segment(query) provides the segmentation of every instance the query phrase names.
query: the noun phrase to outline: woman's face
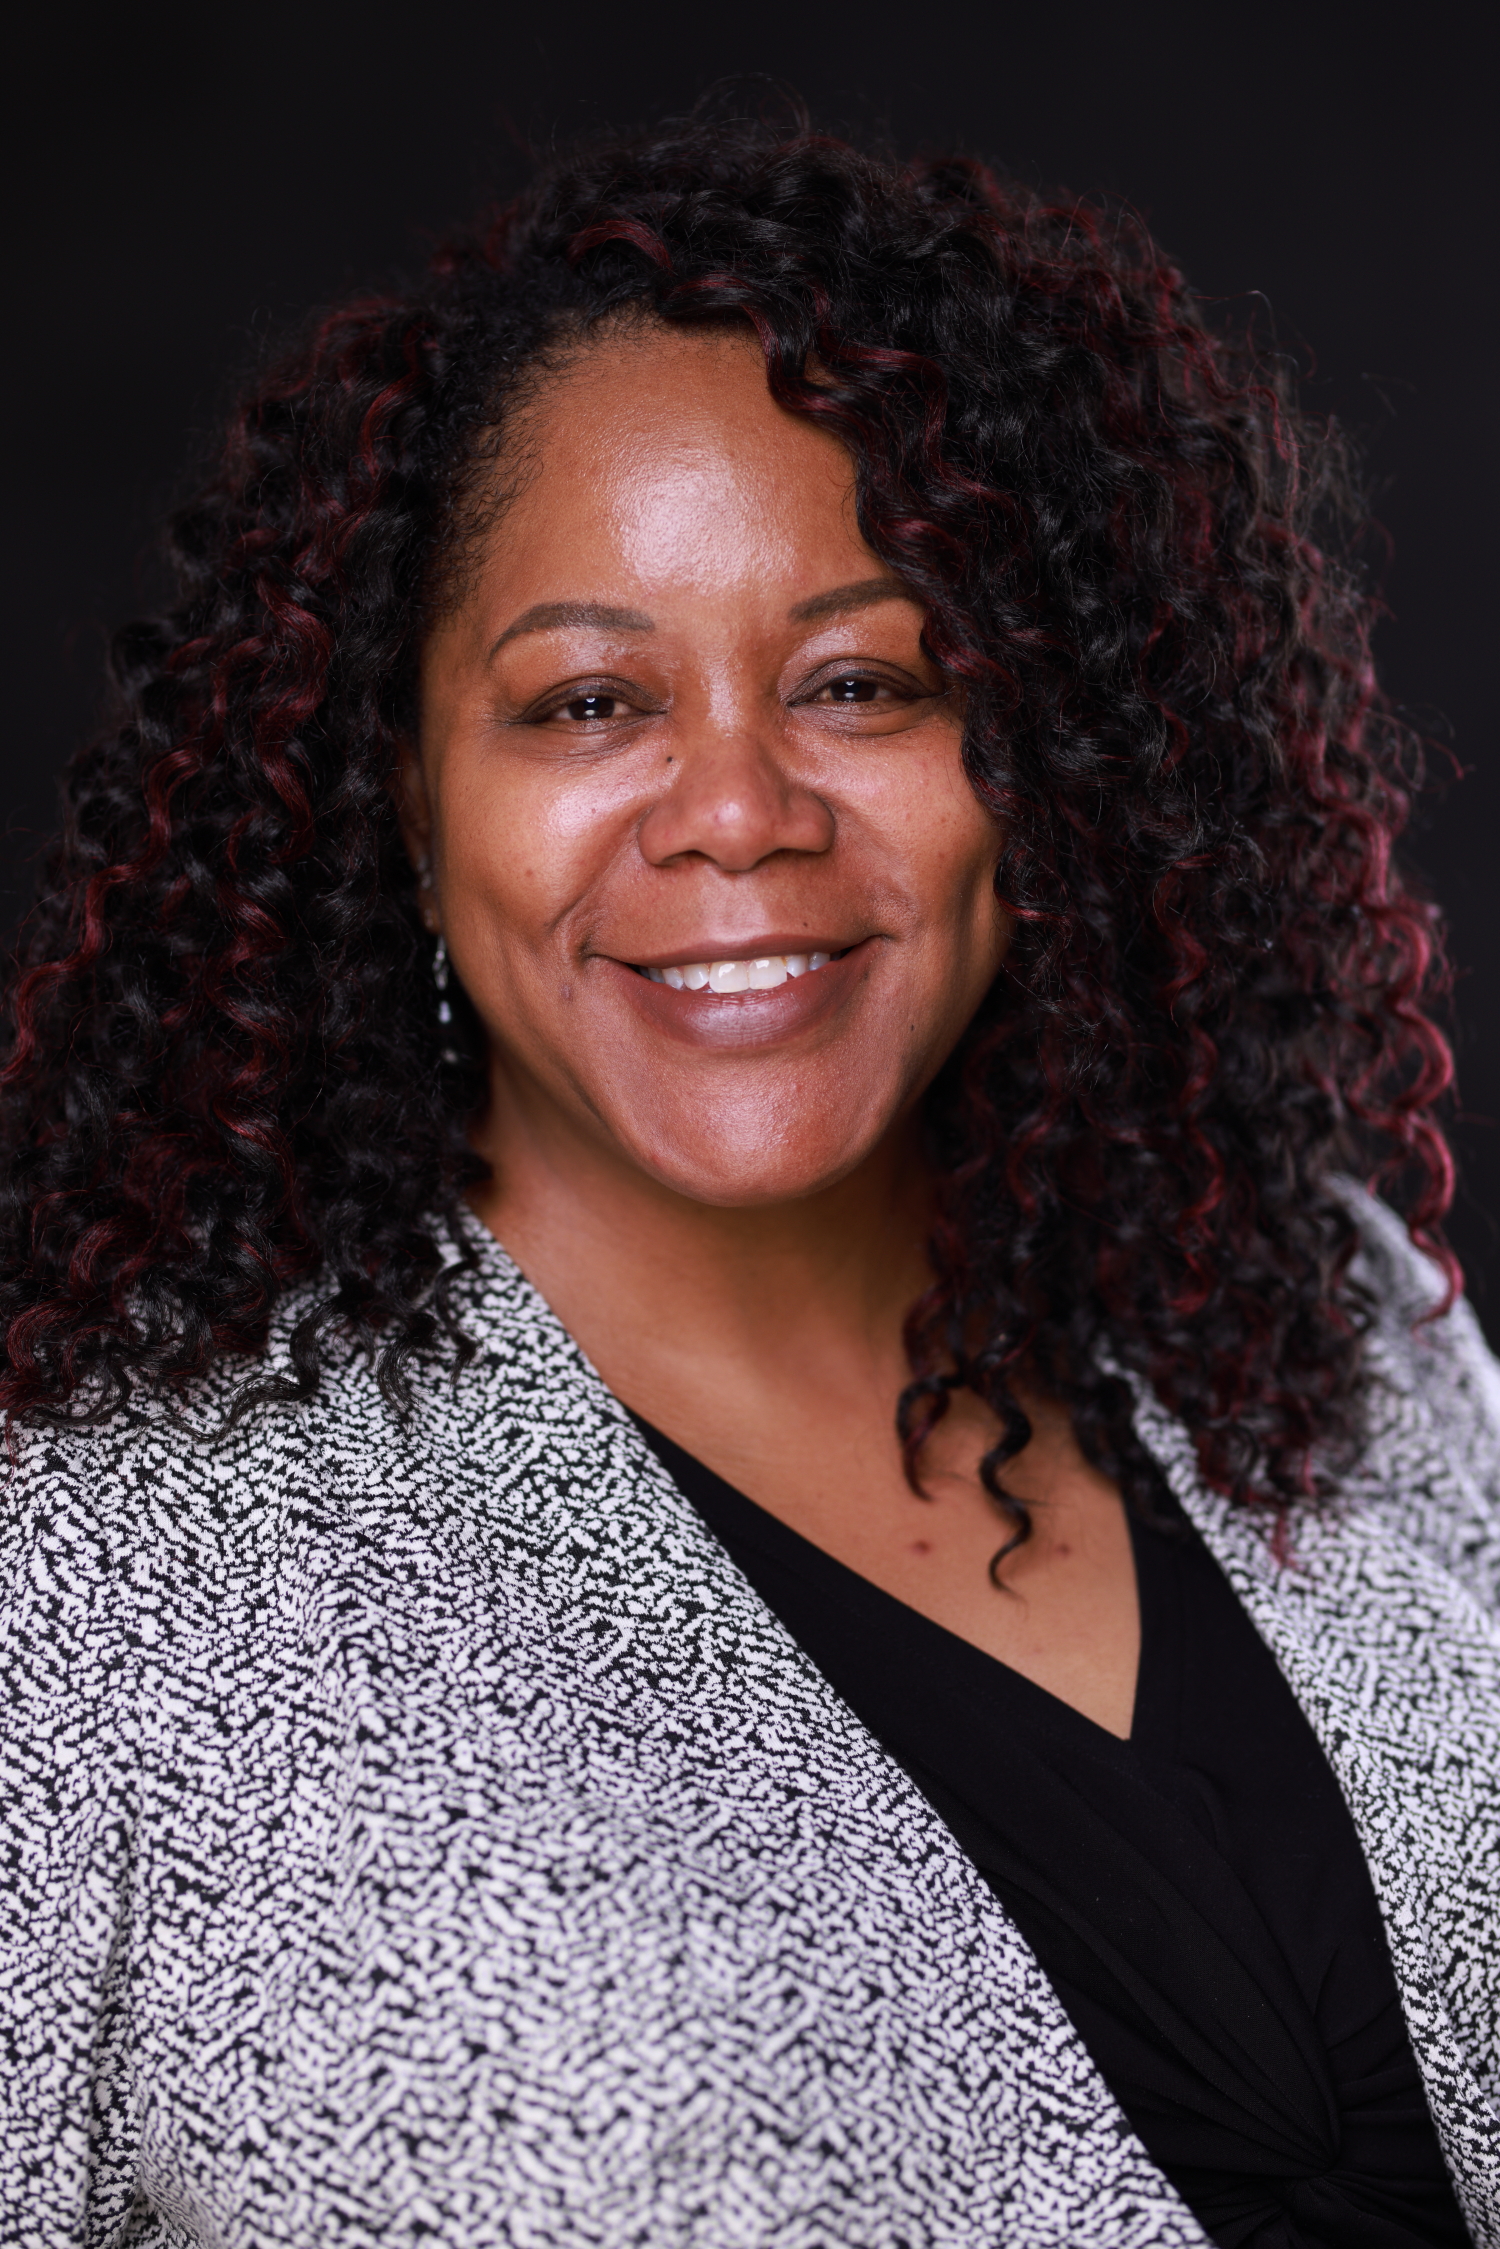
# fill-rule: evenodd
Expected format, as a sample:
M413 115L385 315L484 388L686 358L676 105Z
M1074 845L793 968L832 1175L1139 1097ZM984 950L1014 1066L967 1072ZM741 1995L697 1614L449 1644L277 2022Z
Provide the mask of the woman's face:
M651 328L613 333L547 382L525 419L523 487L494 525L463 604L434 629L423 656L419 752L407 770L407 834L432 863L431 904L494 1049L497 1119L517 1103L543 1128L563 1121L680 1194L721 1206L803 1197L849 1173L905 1118L974 1013L1002 958L1008 929L992 890L1000 834L963 777L959 701L919 645L924 612L859 535L849 459L835 439L773 403L755 341Z

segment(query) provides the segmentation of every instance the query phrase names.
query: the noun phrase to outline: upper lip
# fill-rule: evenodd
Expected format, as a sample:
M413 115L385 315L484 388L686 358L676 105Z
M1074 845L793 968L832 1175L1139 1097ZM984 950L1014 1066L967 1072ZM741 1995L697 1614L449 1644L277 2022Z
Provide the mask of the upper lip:
M749 961L788 955L806 955L816 951L837 954L849 950L862 939L816 933L773 933L750 940L739 938L723 942L695 942L683 946L614 956L636 968L657 968L724 961Z

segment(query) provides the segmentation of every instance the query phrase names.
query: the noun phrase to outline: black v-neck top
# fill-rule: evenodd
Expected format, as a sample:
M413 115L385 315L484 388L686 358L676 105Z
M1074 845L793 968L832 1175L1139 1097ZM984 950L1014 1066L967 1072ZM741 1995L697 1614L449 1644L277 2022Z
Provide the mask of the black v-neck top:
M1462 2249L1468 2244L1424 2098L1367 1869L1346 1804L1302 1710L1211 1555L1184 1521L1161 1531L1132 1524L1143 1636L1132 1732L1124 1742L994 1658L889 1595L800 1536L642 1421L645 1439L756 1589L855 1713L923 1791L1018 1924L1136 2133L1221 2249Z

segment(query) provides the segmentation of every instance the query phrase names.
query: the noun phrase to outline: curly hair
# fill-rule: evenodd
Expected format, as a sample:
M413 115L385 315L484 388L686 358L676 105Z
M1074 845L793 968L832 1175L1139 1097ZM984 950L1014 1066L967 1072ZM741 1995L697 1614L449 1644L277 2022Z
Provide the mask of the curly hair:
M1310 425L1250 339L1212 332L1178 274L1128 213L1018 188L967 158L895 164L806 127L698 120L586 143L437 255L419 285L335 308L254 385L202 492L173 524L177 606L116 636L117 723L71 770L66 821L10 980L0 1244L1 1396L10 1416L91 1419L241 1354L250 1396L311 1394L332 1328L361 1337L399 1407L414 1353L465 1350L443 1247L482 1168L466 1135L485 1080L477 1019L442 1029L391 790L423 632L452 594L499 473L508 413L553 360L614 315L752 326L776 400L834 431L852 457L863 536L925 603L928 652L965 689L967 774L1003 827L998 889L1017 931L1002 972L926 1105L938 1199L930 1287L906 1326L913 1380L896 1409L910 1469L957 1385L988 1399L1003 1425L984 1480L1026 1533L1000 1474L1030 1432L1012 1382L1063 1401L1087 1453L1139 1499L1150 1478L1131 1430L1131 1379L1144 1379L1189 1426L1211 1485L1279 1513L1328 1489L1327 1462L1359 1441L1362 1325L1344 1174L1385 1186L1457 1286L1439 1231L1451 1172L1434 1113L1451 1061L1424 1008L1444 977L1438 924L1393 868L1419 747L1378 695L1368 649L1375 604L1354 559L1359 495L1335 433ZM255 1373L278 1297L313 1279L287 1378Z

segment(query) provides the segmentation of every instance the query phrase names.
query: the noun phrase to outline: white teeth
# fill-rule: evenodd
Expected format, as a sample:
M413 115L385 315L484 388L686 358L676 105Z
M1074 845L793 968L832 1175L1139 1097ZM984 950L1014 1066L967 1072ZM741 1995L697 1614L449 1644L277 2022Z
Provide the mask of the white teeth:
M825 951L803 955L765 956L751 960L724 960L681 964L644 970L648 980L679 990L700 991L707 989L719 995L778 988L788 977L796 978L827 966L833 956Z

